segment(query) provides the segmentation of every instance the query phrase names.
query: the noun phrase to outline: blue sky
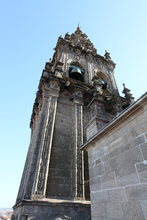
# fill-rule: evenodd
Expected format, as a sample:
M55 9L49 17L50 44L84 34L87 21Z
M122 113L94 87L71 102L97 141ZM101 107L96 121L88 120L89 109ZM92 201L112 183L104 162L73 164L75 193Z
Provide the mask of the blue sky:
M83 32L87 34L100 55L104 55L105 50L110 51L112 60L116 63L115 75L120 93L123 89L122 82L130 89L136 99L140 97L146 90L147 72L146 68L147 38L147 0L104 0L73 0L75 1L59 0L50 1L48 0L0 0L0 71L1 75L0 86L1 109L0 120L0 132L1 136L0 141L0 153L1 157L0 162L0 207L12 207L15 202L29 144L30 133L29 124L34 100L38 85L39 79L45 64L53 54L53 49L59 36L64 36L66 32L74 32L79 22Z

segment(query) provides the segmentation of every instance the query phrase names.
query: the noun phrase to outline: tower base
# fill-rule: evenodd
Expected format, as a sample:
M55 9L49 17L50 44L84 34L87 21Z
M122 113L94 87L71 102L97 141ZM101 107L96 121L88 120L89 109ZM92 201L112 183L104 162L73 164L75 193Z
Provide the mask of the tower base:
M90 206L90 202L88 201L76 201L66 200L48 199L44 199L42 200L23 200L14 206L14 213L12 218L10 219L19 220L89 220L91 219Z

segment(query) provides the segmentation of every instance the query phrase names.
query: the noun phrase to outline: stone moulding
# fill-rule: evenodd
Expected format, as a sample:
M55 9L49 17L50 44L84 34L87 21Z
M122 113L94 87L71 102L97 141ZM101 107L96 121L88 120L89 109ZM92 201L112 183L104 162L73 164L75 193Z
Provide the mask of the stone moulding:
M87 207L90 207L91 202L89 201L87 201L83 200L85 201L80 200L76 201L66 200L50 199L44 198L45 199L29 200L25 199L19 202L14 206L13 207L13 208L17 208L21 206L22 205L33 205L38 206L36 205L41 206L39 205L44 206L49 206L47 205L56 206L61 206L61 203L65 205L63 206L78 206L76 207L83 205Z

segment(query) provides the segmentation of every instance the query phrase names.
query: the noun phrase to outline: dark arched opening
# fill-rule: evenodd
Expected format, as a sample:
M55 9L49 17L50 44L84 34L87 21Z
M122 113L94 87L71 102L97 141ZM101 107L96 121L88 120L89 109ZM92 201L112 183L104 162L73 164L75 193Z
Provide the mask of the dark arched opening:
M80 67L76 65L70 65L69 68L69 77L82 82L84 81L84 70Z

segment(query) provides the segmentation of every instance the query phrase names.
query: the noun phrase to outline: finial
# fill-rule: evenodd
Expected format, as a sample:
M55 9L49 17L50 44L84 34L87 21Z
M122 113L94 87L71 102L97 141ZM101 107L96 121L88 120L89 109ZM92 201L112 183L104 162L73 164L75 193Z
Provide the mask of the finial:
M81 33L81 29L79 28L81 28L80 23L78 23L77 28L75 32L77 33Z
M70 39L70 35L68 31L65 35L65 39L69 40Z
M134 98L130 92L130 89L129 89L125 87L125 83L123 83L124 90L123 88L122 94L123 92L128 103L128 104L132 104L130 103L134 102Z
M106 49L105 52L104 56L105 60L108 60L106 61L111 60L110 54Z
M79 21L77 28L78 29L82 28L80 27L80 23Z
M125 90L125 83L123 83L123 86Z

